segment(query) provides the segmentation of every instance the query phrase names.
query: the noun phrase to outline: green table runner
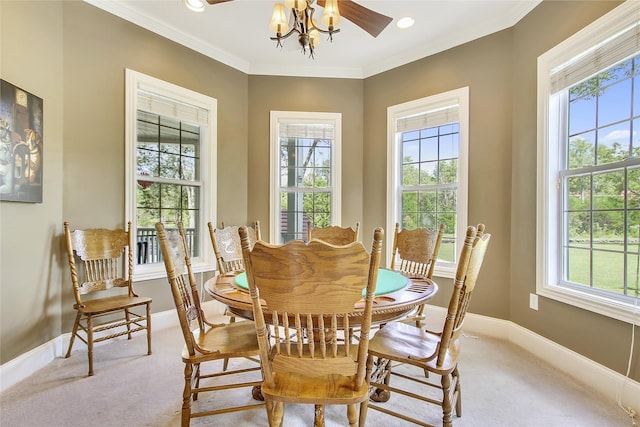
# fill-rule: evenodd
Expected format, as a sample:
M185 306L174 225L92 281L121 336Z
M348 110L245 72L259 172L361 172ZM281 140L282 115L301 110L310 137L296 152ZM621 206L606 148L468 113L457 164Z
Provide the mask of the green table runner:
M400 273L385 269L379 269L378 274L375 295L381 295L394 292L406 286L408 279ZM235 284L241 288L248 290L249 289L246 274L245 272L238 274L235 278ZM364 296L364 289L363 294Z

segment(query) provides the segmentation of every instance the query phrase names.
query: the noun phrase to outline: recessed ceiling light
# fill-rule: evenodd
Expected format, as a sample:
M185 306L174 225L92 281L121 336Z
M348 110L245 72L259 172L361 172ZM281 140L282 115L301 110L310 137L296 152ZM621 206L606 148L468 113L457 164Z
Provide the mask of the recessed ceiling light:
M409 17L403 17L405 18L401 18L397 23L398 28L405 29L410 27L414 25L415 22L413 18Z
M204 11L205 7L204 1L200 0L183 0L183 1L186 6L186 7L195 12L200 12Z

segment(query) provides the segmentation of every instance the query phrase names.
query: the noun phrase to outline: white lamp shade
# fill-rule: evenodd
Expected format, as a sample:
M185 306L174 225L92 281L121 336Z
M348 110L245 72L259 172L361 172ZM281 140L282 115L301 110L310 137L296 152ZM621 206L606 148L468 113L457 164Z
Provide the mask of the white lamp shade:
M306 0L285 0L285 6L289 8L290 9L297 9L298 11L302 11L306 9L307 5L307 4Z
M318 46L320 44L321 40L321 34L316 30L314 29L309 32L309 36L310 44L314 47Z
M337 0L326 0L323 13L322 20L323 25L328 28L333 26L334 27L338 26L340 22L341 18L339 13L338 4Z
M281 3L276 3L274 6L272 18L269 27L274 33L278 33L282 34L287 32L289 29L284 5Z

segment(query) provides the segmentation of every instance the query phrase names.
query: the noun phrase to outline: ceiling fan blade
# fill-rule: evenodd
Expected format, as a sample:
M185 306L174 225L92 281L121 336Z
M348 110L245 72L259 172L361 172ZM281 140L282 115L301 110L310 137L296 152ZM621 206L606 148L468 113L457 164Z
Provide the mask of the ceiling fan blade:
M231 0L206 0L208 4L213 5L230 1L233 1Z
M386 16L360 5L354 1L348 0L338 0L338 5L341 16L360 27L374 37L377 37L393 19L393 18ZM317 4L323 8L325 5L325 0L317 0Z

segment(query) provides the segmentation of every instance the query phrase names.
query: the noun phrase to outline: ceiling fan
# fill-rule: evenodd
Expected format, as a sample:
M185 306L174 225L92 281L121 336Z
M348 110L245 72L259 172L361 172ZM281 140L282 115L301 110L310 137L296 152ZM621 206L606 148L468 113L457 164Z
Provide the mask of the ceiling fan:
M339 0L340 15L354 24L358 26L374 37L377 37L387 26L393 19L393 18L384 15L367 8L351 0ZM233 0L205 0L212 5L227 2ZM317 6L325 7L326 0L316 0ZM312 4L314 0L311 0L307 2Z

